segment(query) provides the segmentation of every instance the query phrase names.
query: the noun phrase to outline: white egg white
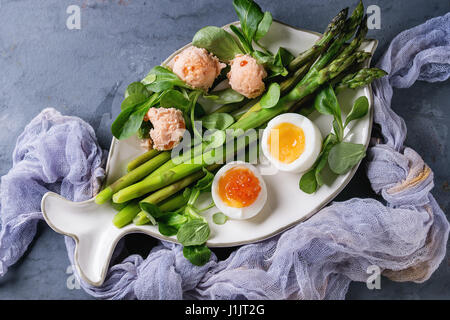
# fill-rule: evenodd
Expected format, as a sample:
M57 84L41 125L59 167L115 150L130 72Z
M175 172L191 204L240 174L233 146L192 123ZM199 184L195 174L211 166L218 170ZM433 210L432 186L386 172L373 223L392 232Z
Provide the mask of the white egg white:
M250 164L246 163L242 161L234 161L225 165L216 173L213 181L211 190L213 200L217 208L224 214L230 218L240 220L248 219L255 216L261 211L264 206L267 199L267 191L265 183L262 177L257 168ZM229 170L237 167L243 167L249 169L255 176L259 181L261 189L258 196L254 202L250 205L246 207L239 208L231 207L224 202L219 194L218 189L219 183L219 179Z
M296 113L285 113L274 118L269 122L263 133L261 143L263 152L266 158L268 158L275 167L281 171L294 172L298 173L307 171L315 162L321 150L322 144L322 136L320 131L316 125L310 120L308 118ZM290 123L302 129L305 136L305 147L303 152L297 159L290 163L284 163L273 157L269 150L268 140L269 138L271 129L282 123Z

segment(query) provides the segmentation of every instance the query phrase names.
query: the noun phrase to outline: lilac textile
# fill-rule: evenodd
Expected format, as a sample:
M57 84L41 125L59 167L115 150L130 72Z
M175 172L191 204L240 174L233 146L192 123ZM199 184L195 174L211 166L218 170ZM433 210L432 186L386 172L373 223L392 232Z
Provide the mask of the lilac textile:
M45 109L27 125L23 133L19 136L13 155L13 167L8 174L1 178L0 195L1 214L0 249L0 276L4 275L9 267L21 257L34 237L38 220L43 218L40 209L40 202L43 195L49 191L57 192L74 201L82 201L92 196L92 190L97 189L104 176L104 172L102 168L104 156L101 149L97 143L94 130L86 123L77 117L63 116L54 109Z
M181 246L161 241L146 258L134 255L111 267L103 287L93 287L81 282L85 291L97 298L116 299L344 299L351 281L364 281L368 278L367 267L377 265L386 276L393 280L422 282L428 279L444 258L449 231L449 223L430 192L433 187L433 173L414 150L402 146L407 132L405 123L390 107L393 89L410 87L417 80L432 82L448 79L450 72L450 13L398 34L377 66L389 72L389 76L374 82L375 120L381 126L384 141L369 148L367 173L373 189L384 198L385 203L370 199L355 199L330 205L305 222L269 240L240 247L226 260L220 261L214 256L204 267L194 267L182 255ZM67 198L77 201L90 198L98 187L98 181L105 175L102 167L104 154L98 145L92 128L80 119L61 115L53 109L46 109L31 122L19 138L13 155L14 161L13 168L1 180L0 276L5 274L8 267L18 260L34 237L37 221L42 218L39 208L42 195L49 190L58 192ZM70 259L73 263L74 241L66 237L66 245Z

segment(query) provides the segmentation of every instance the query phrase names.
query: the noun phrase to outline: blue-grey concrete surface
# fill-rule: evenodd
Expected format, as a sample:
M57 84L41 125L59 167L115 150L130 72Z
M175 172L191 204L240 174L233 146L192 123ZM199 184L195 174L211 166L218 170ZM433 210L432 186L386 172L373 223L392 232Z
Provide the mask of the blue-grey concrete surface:
M11 156L16 139L26 124L44 108L53 107L68 115L79 116L92 124L103 147L108 149L111 137L109 129L112 120L119 113L121 100L127 84L142 78L151 67L158 64L174 50L189 42L196 31L206 25L223 25L236 19L230 0L146 0L41 0L0 0L0 175L7 173L11 166ZM434 171L436 184L433 193L446 213L450 208L450 179L448 166L450 162L449 110L450 87L448 82L431 84L419 82L409 89L394 90L393 107L406 121L408 128L407 144L417 150ZM0 281L0 299L89 299L90 295L67 284L70 279L69 264L62 236L55 233L42 222L35 241L26 254ZM381 8L381 30L370 30L369 36L381 41L373 61L377 61L395 35L404 30L450 11L449 0L402 0L395 1L365 0L366 6L375 4ZM352 283L347 298L352 299L450 299L450 272L448 255L435 274L424 284L398 283L382 278L380 290L368 290L364 284ZM321 32L332 16L343 7L356 5L357 1L333 0L259 0L260 5L277 19L294 26ZM364 197L373 196L362 165L356 176L336 200L344 200L356 196ZM130 251L147 252L155 242L149 237L135 235L126 239ZM66 23L68 16L66 10L69 5L78 5L81 9L81 30L68 30ZM228 249L215 250L219 257L227 257Z

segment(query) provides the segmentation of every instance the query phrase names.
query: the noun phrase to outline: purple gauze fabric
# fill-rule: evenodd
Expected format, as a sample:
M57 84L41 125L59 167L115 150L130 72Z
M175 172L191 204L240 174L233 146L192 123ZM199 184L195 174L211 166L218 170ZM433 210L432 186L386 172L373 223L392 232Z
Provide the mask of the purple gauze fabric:
M403 120L390 109L393 87L410 87L416 80L443 81L450 76L450 14L430 20L419 26L401 33L392 42L378 65L391 74L374 83L375 121L380 124L385 141L370 148L368 152L368 176L374 190L382 195L388 205L372 199L354 199L339 203L334 202L305 222L269 240L240 247L226 260L218 261L214 255L209 263L202 267L193 267L182 255L181 246L161 241L144 260L141 256L133 255L110 268L104 285L97 288L81 282L83 289L94 297L113 299L178 299L187 298L210 299L344 299L350 281L367 281L367 266L374 265L380 267L384 275L394 280L422 282L429 278L444 258L450 225L430 192L433 186L433 174L418 154L409 148L402 148L407 129ZM77 201L91 197L104 173L101 168L103 153L97 144L92 128L80 119L62 116L54 110L46 109L29 124L18 140L14 155L13 168L1 180L0 276L20 258L33 238L37 220L41 218L39 211L41 197L48 190L59 192L67 198ZM73 262L74 241L66 236L69 258Z

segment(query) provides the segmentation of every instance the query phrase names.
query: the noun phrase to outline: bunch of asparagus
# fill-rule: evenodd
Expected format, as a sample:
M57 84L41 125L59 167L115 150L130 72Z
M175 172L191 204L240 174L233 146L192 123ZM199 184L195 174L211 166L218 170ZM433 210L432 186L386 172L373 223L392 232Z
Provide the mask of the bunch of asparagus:
M279 114L295 110L313 97L324 84L331 83L337 92L347 88L354 89L369 84L375 79L385 75L385 71L375 68L360 68L361 63L370 57L369 53L358 50L367 33L367 26L362 1L347 19L348 8L341 11L331 21L322 37L309 49L296 57L288 66L290 74L280 85L282 96L273 108L262 108L259 102L237 116L237 121L228 129L246 130L260 127ZM204 168L214 172L221 164L210 165L210 160L216 156L214 150L202 150L194 154L194 160L190 159L190 154L184 154L172 160L170 151L160 152L152 149L128 163L128 173L101 191L96 198L96 203L101 204L112 201L119 210L113 221L118 228L133 222L138 225L154 222L151 215L143 209L145 203L159 206L160 212L172 212L185 206L188 200L183 195L183 190L205 176ZM242 108L242 103L221 107L215 112L235 112Z

